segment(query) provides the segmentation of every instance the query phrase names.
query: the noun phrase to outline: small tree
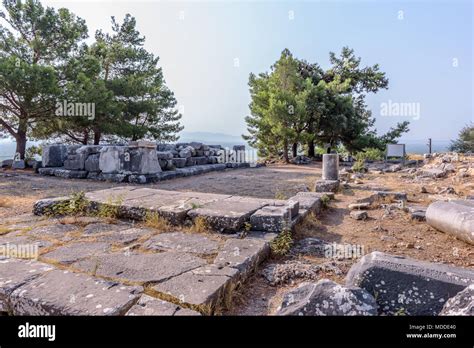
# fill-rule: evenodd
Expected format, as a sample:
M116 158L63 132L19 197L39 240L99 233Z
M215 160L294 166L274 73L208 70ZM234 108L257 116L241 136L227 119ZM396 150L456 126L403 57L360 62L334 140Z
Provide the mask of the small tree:
M56 11L50 7L44 8L39 1L31 0L23 1L11 0L3 0L4 11L0 11L0 132L12 136L16 141L16 151L23 160L25 155L27 136L36 124L54 114L56 99L60 92L60 88L63 77L63 69L69 59L73 57L80 41L87 37L87 28L84 21L71 13L66 9L60 9Z
M467 125L460 130L457 140L452 141L450 147L450 151L454 151L463 153L470 152L474 152L474 124L470 124L472 125Z

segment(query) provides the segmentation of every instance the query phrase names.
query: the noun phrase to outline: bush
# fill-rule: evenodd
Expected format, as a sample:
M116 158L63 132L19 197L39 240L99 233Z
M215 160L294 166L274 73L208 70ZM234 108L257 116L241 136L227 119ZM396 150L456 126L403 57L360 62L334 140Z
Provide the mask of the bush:
M358 159L354 164L352 167L352 170L355 172L359 172L359 173L368 171L367 170L367 168L365 166L365 161L363 160Z
M26 149L25 154L25 159L28 160L34 160L36 156L42 156L42 147L33 145Z
M280 233L270 244L271 250L274 255L279 256L283 256L287 254L293 244L292 232L290 228L284 228Z
M384 151L381 150L376 148L365 148L364 150L357 153L356 152L355 159L358 161L373 160L371 161L383 160L384 158Z
M451 142L449 149L452 151L464 153L469 152L474 152L474 125L469 125L471 126L466 126L459 131L459 136L457 140Z

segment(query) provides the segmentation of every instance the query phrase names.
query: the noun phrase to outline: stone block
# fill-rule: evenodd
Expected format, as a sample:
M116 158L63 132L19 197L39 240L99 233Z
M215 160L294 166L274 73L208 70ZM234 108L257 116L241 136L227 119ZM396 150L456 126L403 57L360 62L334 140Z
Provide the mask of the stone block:
M235 232L243 228L245 222L249 220L250 216L256 211L265 205L261 200L249 198L237 197L232 197L207 204L203 206L189 211L188 214L192 219L199 217L203 217L213 230L225 232Z
M195 164L198 165L203 165L208 164L208 158L203 156L201 157L194 157Z
M1 168L3 168L12 167L14 160L12 159L6 159L8 160L3 160L1 163Z
M186 159L184 158L173 158L172 160L175 167L177 168L181 168L185 167L186 163Z
M290 209L286 206L266 206L256 211L253 215L250 216L250 223L253 230L262 231L276 232L280 232L286 228L290 228L292 218Z
M51 260L63 264L70 264L77 261L85 258L94 257L101 254L105 253L109 249L110 245L109 243L101 242L80 242L58 247L54 250L42 255L41 258L45 260Z
M56 144L54 145L47 145L43 147L42 160L44 167L62 167L67 157L67 145L60 145Z
M177 315L180 316L184 315L195 316L199 316L201 313L188 309L184 308L178 305L168 302L146 295L142 295L139 300L126 314L126 316L173 316Z
M85 166L86 155L81 154L78 154L74 155L68 155L67 159L64 162L64 168L70 170L84 170Z
M320 180L315 183L314 191L317 192L337 192L340 183L339 180Z
M235 268L239 271L238 275L241 281L244 281L269 254L270 250L269 242L264 239L260 238L247 237L242 239L238 238L229 238L225 243L214 260L214 264L220 268L225 267Z
M81 179L86 178L88 173L87 171L79 170L70 170L59 168L54 170L54 176L69 179Z
M354 287L344 287L328 279L323 279L315 283L304 283L298 287L285 293L282 304L278 310L277 315L286 316L372 316L377 315L377 304L373 296L363 289Z
M26 164L24 160L17 160L12 163L12 169L24 169L26 168Z
M6 259L0 260L0 311L3 312L11 311L9 297L14 290L38 277L42 274L53 269L51 266L43 263L32 260L26 260L10 258Z
M351 268L346 278L346 285L360 287L373 294L379 307L379 312L388 315L393 315L401 313L408 315L438 315L448 299L454 296L474 282L474 270L426 262L399 256L394 256L379 252L373 252L362 257L360 261Z
M11 295L11 305L13 315L124 315L127 311L137 300L143 289L137 286L127 286L114 282L106 281L82 274L59 270L52 270L16 289Z
M444 306L440 314L442 316L474 316L474 284L472 284L466 288L447 301Z
M100 170L99 162L100 154L101 153L96 153L94 154L90 154L85 161L84 167L86 171L91 172L99 172Z

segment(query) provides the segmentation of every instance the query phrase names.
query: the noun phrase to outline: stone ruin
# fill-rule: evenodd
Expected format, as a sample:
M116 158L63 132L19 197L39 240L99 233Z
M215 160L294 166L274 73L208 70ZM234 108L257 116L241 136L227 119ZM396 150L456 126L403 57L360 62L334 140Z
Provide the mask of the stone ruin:
M127 145L70 145L58 144L45 146L43 150L42 167L38 169L39 174L68 178L103 180L118 182L142 183L154 182L177 177L189 176L212 171L223 170L227 168L239 168L250 167L250 163L246 161L244 145L234 146L232 150L225 149L220 145L208 145L198 142L170 144L158 144L148 141L132 141Z

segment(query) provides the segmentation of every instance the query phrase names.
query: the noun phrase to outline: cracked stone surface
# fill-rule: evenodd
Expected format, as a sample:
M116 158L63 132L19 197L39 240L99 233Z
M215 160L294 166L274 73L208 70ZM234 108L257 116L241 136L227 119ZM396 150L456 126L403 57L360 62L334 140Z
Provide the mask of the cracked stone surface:
M212 254L218 252L218 243L202 235L179 232L174 232L170 233L166 233L157 235L150 238L144 245L145 248L160 251L178 251L201 254Z
M200 313L180 306L175 304L146 295L142 295L139 300L126 314L128 316L183 316L181 315L190 316L199 316Z
M100 218L96 216L64 218L29 216L2 221L3 232L0 236L0 247L8 245L33 244L38 245L37 260L17 259L18 255L0 253L0 311L15 315L188 315L213 314L228 304L236 287L243 283L262 261L269 255L271 241L278 235L267 231L244 231L240 229L255 211L265 206L296 211L298 204L280 200L261 199L204 193L167 191L132 187L116 187L112 189L93 192L88 195L89 199L95 199L96 208L101 204L121 204L120 211L125 210L130 217L141 217L149 210L177 218L175 222L187 222L171 231L148 227L142 222L126 220ZM224 216L215 216L215 225L221 230L239 232L233 235L211 231L200 233L186 227L193 218L206 217L205 213L214 211ZM6 228L17 224L19 229ZM187 215L194 211L196 215Z
M104 252L110 247L110 243L98 242L80 242L68 245L62 246L52 251L42 255L42 259L50 260L64 264L70 264L81 259L92 257L99 254Z
M197 274L193 272L188 272L158 284L152 289L172 296L182 302L201 307L203 311L207 312L206 307L210 308L216 305L224 295L228 286L232 286L231 278L225 275L209 275Z
M87 275L59 270L52 270L16 289L10 296L11 307L15 315L122 315L134 304L142 290L142 287L133 287L105 281Z
M8 311L10 308L8 302L8 298L13 291L22 285L36 278L44 272L52 270L52 266L32 260L10 259L0 260L0 311Z
M73 265L74 268L100 276L134 282L153 282L162 281L203 265L207 262L204 260L185 253L166 252L157 254L113 253L99 256L78 262Z

